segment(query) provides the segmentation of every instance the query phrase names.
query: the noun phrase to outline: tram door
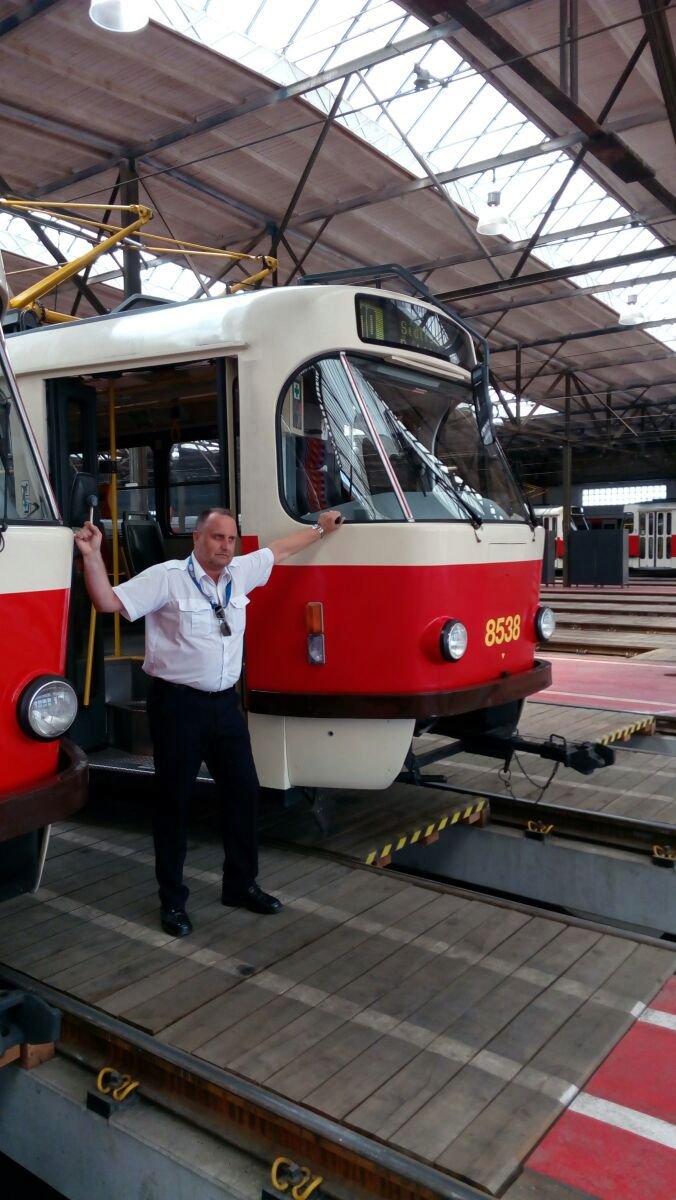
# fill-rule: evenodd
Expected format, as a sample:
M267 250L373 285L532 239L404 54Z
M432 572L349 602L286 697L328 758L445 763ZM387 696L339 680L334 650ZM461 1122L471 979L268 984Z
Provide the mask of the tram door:
M662 510L656 509L645 512L641 512L639 516L639 566L653 568L668 568L672 566L672 532L674 515L671 510Z

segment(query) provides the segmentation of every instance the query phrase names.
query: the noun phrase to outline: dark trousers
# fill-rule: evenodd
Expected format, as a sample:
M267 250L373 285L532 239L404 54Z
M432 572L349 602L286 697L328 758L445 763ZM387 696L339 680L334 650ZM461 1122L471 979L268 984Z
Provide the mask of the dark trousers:
M194 784L202 762L206 764L217 786L220 807L224 853L223 876L224 888L233 896L240 895L255 880L257 873L257 835L259 786L247 728L234 687L219 693L207 693L153 679L148 699L148 714L154 753L156 782L153 828L157 876L161 905L168 909L185 907L189 892L183 881L183 868L186 855L189 805Z

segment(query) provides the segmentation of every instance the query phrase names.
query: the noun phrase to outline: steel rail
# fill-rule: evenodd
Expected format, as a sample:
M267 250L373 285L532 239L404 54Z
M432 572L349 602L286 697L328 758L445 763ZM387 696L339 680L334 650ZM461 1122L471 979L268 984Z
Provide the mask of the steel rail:
M322 1193L332 1183L354 1186L360 1195L367 1194L387 1200L486 1200L485 1193L457 1180L443 1172L285 1097L173 1046L160 1043L153 1035L0 963L0 980L5 985L40 997L62 1013L61 1051L97 1071L103 1065L112 1065L140 1080L140 1095L199 1124L258 1157L276 1158L282 1152L314 1166L327 1179Z
M419 785L427 788L486 799L490 805L491 821L514 823L516 817L537 816L546 822L554 824L556 836L566 836L614 847L645 853L661 840L676 842L676 827L621 815L580 808L571 808L567 806L482 790L467 789L431 779Z

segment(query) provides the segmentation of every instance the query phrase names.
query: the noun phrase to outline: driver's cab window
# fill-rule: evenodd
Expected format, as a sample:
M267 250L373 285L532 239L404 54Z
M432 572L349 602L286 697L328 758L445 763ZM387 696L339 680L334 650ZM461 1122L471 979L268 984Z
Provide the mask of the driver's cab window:
M282 441L282 477L284 496L289 509L300 518L308 518L340 502L343 498L340 476L339 456L327 422L324 418L318 397L318 388L321 384L315 368L309 368L294 379L286 392L281 413Z

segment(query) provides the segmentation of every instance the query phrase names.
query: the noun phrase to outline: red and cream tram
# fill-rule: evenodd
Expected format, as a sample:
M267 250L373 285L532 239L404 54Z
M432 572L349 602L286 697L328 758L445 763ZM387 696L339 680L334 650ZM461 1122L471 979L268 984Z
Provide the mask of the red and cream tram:
M0 673L0 746L3 764L0 779L0 900L37 886L46 850L50 823L71 813L84 803L86 792L86 762L80 750L62 738L75 717L77 705L74 690L64 677L67 623L73 552L72 531L62 525L8 362L4 340L0 332L0 627L2 631L2 669ZM6 283L0 260L0 306L4 312L7 302Z
M276 568L268 586L252 595L247 618L244 696L259 774L265 787L386 787L403 768L415 729L424 724L452 735L515 723L522 700L550 683L550 665L535 660L535 645L551 632L551 614L538 606L543 530L536 528L493 433L485 364L477 366L473 338L461 322L431 302L367 287L328 284L278 289L175 305L162 305L18 334L9 339L12 359L37 434L48 449L47 404L52 405L49 432L56 428L59 404L70 450L81 452L85 437L77 423L89 419L100 452L113 419L118 446L146 465L135 481L162 529L166 556L174 558L188 553L191 514L182 485L167 487L177 444L218 448L211 484L201 492L193 514L210 504L225 504L238 514L244 552L314 521L319 509L338 509L345 519L344 531Z
M667 573L676 571L676 500L658 500L624 505L625 526L629 531L629 567L644 573Z

